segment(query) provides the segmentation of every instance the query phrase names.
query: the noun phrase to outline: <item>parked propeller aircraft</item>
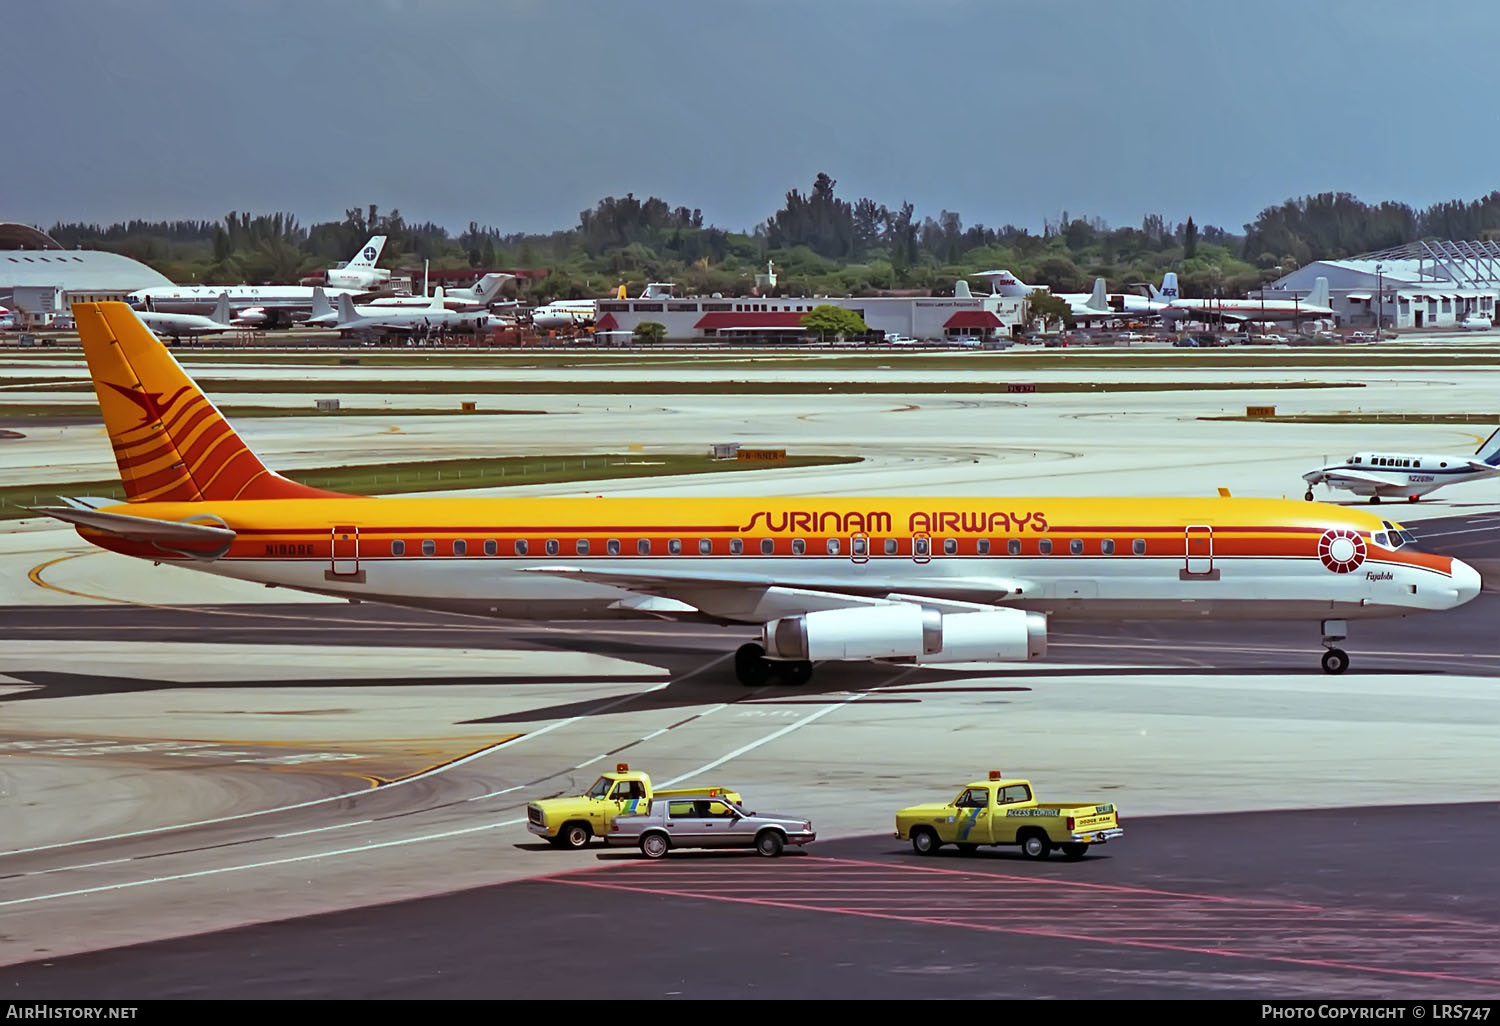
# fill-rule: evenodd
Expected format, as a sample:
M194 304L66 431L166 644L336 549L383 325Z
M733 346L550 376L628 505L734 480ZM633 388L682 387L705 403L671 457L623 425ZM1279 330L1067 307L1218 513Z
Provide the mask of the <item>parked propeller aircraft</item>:
M1370 503L1378 503L1384 498L1404 498L1413 502L1445 485L1500 476L1500 429L1496 429L1480 446L1473 455L1439 455L1368 451L1355 454L1344 462L1323 467L1302 475L1308 486L1304 498L1311 502L1314 498L1313 486L1320 483L1367 497Z

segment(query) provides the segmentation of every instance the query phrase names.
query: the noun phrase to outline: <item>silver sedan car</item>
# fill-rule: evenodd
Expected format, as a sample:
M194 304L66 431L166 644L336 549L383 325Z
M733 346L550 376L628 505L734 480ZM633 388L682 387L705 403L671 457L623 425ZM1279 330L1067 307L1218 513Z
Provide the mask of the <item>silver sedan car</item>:
M648 858L661 858L674 848L752 848L764 856L776 857L786 845L805 845L816 838L810 821L805 818L750 812L719 795L705 792L700 795L676 795L652 800L647 812L615 817L608 836L611 842L636 843Z

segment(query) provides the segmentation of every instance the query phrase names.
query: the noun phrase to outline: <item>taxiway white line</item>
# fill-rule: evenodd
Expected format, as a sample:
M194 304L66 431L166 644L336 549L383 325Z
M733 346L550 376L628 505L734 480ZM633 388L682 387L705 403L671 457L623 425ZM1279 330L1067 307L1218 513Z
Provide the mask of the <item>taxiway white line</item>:
M702 766L659 784L658 789L668 788L690 777L707 772L737 757L794 731L863 697L864 692L852 693L847 699L836 704L827 706L766 736L742 746L727 754Z
M640 696L666 687L672 681L666 681L645 690L612 700L586 713L550 724L538 730L481 749L448 763L370 790L349 792L262 810L160 827L19 849L0 851L0 858L4 857L182 830L306 808L389 790L447 772L503 748L515 746Z
M272 835L275 839L282 839L335 830L372 823L373 819L364 820L337 824L321 827Z
M0 901L0 908L83 895L94 894L253 869L265 868L365 852L475 833L525 823L524 817L502 822L330 851L270 860L254 863L183 873L16 899Z
M130 857L114 859L85 864L32 871L22 874L26 876L43 875L54 873L90 868L132 861Z
M586 713L555 725L558 726L606 711L631 699L660 690L674 683L679 684L686 681L728 658L728 653L715 658L674 680L670 680L642 691L604 704ZM465 801L472 801L504 795L529 785L517 785L500 790L474 796ZM673 728L663 728L632 743L632 745L657 736ZM696 720L725 707L725 702L707 711L690 718ZM574 767L575 771L607 757L607 753ZM555 773L539 779L545 780L562 773Z

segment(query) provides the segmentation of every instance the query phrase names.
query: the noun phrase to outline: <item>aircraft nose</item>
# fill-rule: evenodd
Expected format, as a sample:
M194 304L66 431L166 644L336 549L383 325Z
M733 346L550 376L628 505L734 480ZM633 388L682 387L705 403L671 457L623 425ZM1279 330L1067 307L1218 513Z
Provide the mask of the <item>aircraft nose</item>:
M1451 577L1456 591L1457 600L1455 605L1461 605L1474 599L1480 592L1482 585L1480 573L1468 564L1458 559L1452 559Z

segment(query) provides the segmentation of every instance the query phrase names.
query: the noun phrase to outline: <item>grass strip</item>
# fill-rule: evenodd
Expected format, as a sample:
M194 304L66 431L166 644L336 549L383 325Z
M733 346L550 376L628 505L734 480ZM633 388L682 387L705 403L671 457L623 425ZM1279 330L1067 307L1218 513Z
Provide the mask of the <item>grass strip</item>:
M229 404L217 406L225 416L231 418L374 416L382 417L433 416L546 415L549 411L517 409L480 409L465 411L456 406L436 408L346 407L333 411L320 411L311 406L255 406ZM103 424L96 403L23 404L0 403L0 422L63 419Z
M1304 414L1259 417L1242 415L1203 416L1199 420L1272 422L1310 424L1379 424L1392 423L1415 424L1451 424L1464 425L1475 424L1492 425L1500 422L1500 414L1472 413L1443 414L1421 413L1387 413L1371 412L1365 413Z
M478 395L667 395L964 394L1006 394L1014 385L1025 385L1025 392L1056 393L1190 391L1253 389L1292 389L1365 387L1362 381L1201 381L1053 382L921 381L896 380L867 382L827 381L624 381L606 380L570 381L377 380L359 379L334 380L199 379L199 384L207 394L315 394L329 398L355 394L409 395L415 394ZM51 387L56 392L85 392L94 390L89 381Z
M824 454L788 455L784 461L713 460L706 455L671 453L629 453L625 454L571 454L407 462L331 467L283 471L283 476L311 486L360 495L389 495L413 492L500 487L551 483L836 465L861 462L862 457ZM60 495L103 497L124 501L124 491L118 479L96 481L76 481L0 486L0 520L30 516L25 507L54 504Z

